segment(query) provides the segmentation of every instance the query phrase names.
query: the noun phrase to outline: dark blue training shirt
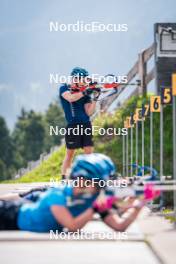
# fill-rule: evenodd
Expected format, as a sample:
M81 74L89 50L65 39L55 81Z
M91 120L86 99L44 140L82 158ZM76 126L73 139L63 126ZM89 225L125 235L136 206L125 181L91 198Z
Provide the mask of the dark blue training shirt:
M88 115L86 113L84 107L85 104L90 102L90 98L89 96L85 96L76 101L71 103L66 100L62 97L62 94L67 91L70 91L69 87L67 84L63 84L60 88L59 91L59 95L62 106L65 114L65 118L66 118L68 124L73 124L86 123L90 121L90 119Z

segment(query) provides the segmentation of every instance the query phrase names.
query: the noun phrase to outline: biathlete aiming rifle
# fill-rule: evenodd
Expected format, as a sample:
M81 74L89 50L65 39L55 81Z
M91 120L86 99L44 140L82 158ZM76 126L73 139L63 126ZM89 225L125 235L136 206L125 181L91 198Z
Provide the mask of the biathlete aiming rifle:
M87 79L89 80L87 83L83 82L82 84L78 83L74 83L70 85L71 92L74 93L78 92L82 92L86 94L91 95L93 94L95 99L99 97L100 94L104 93L108 93L107 95L100 100L102 100L106 97L112 96L113 95L118 92L118 88L119 89L121 85L126 86L132 86L132 85L136 86L140 86L141 83L140 80L136 80L136 82L134 83L127 83L129 82L120 83L117 81L117 77L114 76L116 75L110 74L109 74L105 76L105 80L104 82L99 82L91 80L91 78ZM112 82L106 80L110 80L108 79L113 79ZM112 89L113 91L110 93L109 93Z

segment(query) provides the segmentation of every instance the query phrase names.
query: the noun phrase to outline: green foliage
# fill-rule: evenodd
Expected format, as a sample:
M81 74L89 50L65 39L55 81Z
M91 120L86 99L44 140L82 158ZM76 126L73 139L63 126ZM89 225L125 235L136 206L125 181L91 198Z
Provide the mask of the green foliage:
M94 125L101 126L105 128L110 127L123 128L123 122L127 116L129 116L132 111L133 113L136 107L141 107L142 103L146 103L150 98L142 98L133 97L121 108L117 110L114 114L104 114L97 117L94 122ZM111 156L117 166L119 172L122 172L122 136L105 136L95 135L95 148L97 152L99 151ZM165 175L172 175L172 153L173 149L172 138L172 111L171 106L165 106L164 109L164 171ZM153 113L153 132L154 130L153 139L153 165L159 172L159 165L160 157L159 159L160 151L160 133L159 129L160 123L160 113ZM144 142L145 148L145 165L150 165L150 121L147 117L144 123L145 127L145 138ZM141 150L142 146L141 135L141 122L139 122L138 141L139 154L139 158L138 163L141 164L142 162L141 157L142 159ZM135 150L136 142L136 130L134 127L133 132L133 163L135 163L135 156L136 148ZM128 138L129 142L129 147L130 145L130 133ZM130 146L129 148L129 156L130 158Z
M0 117L0 180L6 179L10 177L11 172L13 169L14 155L14 147L13 142L10 136L9 131L7 127L6 123L3 117Z
M5 121L3 117L0 117L0 158L7 166L10 165L11 162L13 158L13 146L12 141L9 134L9 131L6 125Z
M5 180L6 178L6 173L7 171L5 163L0 159L0 180Z
M0 116L0 176L0 180L8 179L12 177L19 168L26 167L28 161L34 161L39 159L41 153L49 151L51 147L56 145L60 145L61 140L62 136L58 135L49 136L49 129L50 125L61 127L65 126L64 118L63 113L58 103L54 102L55 103L50 104L45 114L37 113L32 110L28 112L23 108L22 109L20 115L17 120L15 127L11 136L8 130L4 119Z
M170 209L166 209L162 211L162 212L166 219L170 221L172 223L176 223L176 217L174 215L174 211Z
M16 125L12 136L16 146L16 148L20 155L23 159L23 164L26 165L26 162L32 160L36 160L39 156L44 150L45 130L44 122L43 119L42 115L34 112L35 111L30 111L29 113L25 113L25 114L22 112Z
M50 104L45 116L45 125L46 133L45 142L46 150L48 151L51 147L56 145L60 145L62 137L61 135L54 135L50 136L50 126L56 127L57 126L59 128L65 127L65 119L63 115L63 112L60 107L59 108L57 103L52 103Z

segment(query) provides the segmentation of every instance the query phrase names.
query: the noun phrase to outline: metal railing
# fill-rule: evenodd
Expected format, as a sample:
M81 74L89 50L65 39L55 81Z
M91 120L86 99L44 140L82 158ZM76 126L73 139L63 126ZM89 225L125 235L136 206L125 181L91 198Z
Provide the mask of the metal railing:
M25 168L20 168L17 173L14 177L14 179L17 179L28 173L40 165L46 160L56 151L62 146L63 142L62 142L60 146L56 146L52 147L51 148L49 153L45 152L41 154L40 153L40 158L38 160L34 161L30 161L27 163L27 167Z

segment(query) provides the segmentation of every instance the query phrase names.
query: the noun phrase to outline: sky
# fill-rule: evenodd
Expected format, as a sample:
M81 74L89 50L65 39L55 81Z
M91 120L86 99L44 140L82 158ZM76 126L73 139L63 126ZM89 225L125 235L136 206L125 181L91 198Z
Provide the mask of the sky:
M110 73L118 75L125 75L133 65L137 59L139 52L145 49L153 43L153 24L159 22L176 22L176 4L175 0L132 0L111 0L107 1L93 0L86 1L76 0L72 1L50 0L32 0L28 1L20 0L0 0L0 115L5 118L9 128L13 128L22 107L28 110L32 109L36 111L44 112L50 103L57 98L58 92L58 85L54 85L49 82L50 73L62 75L69 75L72 68L76 66L85 67L91 73L97 73L103 75ZM110 23L119 24L128 24L128 32L49 32L49 24L51 21L68 24L80 21L87 23L94 21L100 22L106 24Z

